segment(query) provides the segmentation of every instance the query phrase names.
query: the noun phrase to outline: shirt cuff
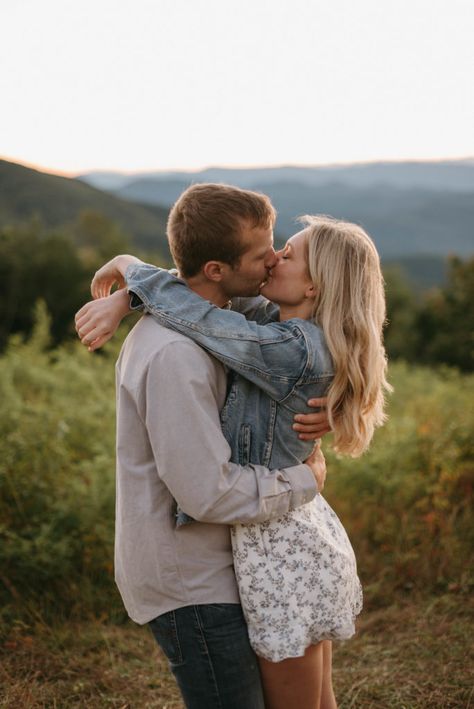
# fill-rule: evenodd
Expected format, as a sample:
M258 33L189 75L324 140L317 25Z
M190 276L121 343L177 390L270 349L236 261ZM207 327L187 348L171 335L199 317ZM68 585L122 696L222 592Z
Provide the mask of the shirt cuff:
M290 505L290 509L294 509L313 500L318 493L318 487L315 479L310 467L304 464L282 470L282 474L291 486L292 494Z

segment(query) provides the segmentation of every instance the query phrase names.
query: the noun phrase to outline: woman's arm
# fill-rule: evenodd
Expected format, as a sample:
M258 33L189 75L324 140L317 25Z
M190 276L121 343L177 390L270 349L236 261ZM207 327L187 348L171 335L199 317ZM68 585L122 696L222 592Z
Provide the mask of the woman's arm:
M120 290L106 298L114 283L123 286L127 267L133 264L140 265L144 263L132 255L120 255L111 260L97 271L91 285L92 294L99 299L86 304L76 315L76 329L80 338L90 351L98 349L112 337L124 316L132 312L129 303L129 296L125 290ZM314 399L307 402L310 407L323 408L320 412L312 414L300 414L295 417L294 429L298 432L300 438L306 440L314 440L330 431L325 405L326 399ZM246 318L256 319L258 323L276 319L278 308L261 297L255 298L237 298L233 304L236 309L244 313Z
M132 313L134 309L130 307L130 297L125 288L125 273L128 266L142 264L144 263L135 256L124 254L115 257L102 266L95 274L91 283L91 292L95 300L84 305L75 315L75 327L79 337L91 352L103 346L114 334L123 318ZM118 290L110 295L113 285L118 285Z
M114 335L123 318L133 312L130 306L130 297L127 291L123 288L116 291L111 296L100 297L93 301L87 303L75 314L75 326L78 336L91 352L101 347Z
M83 343L88 346L89 351L93 351L103 346L113 335L124 316L133 312L129 306L129 294L123 289L107 297L97 299L86 304L76 315L76 330ZM316 440L331 431L329 424L325 407L327 399L323 398L317 398L308 400L307 405L321 410L315 414L295 414L293 429L299 434L299 438L303 440Z
M125 274L128 266L133 265L142 265L143 261L132 255L127 254L123 254L115 257L102 266L95 274L91 283L91 292L94 299L102 298L108 296L111 292L112 287L116 284L120 290L125 287Z
M139 297L147 312L151 313L160 323L189 337L202 346L231 369L238 372L264 390L277 401L286 397L301 377L308 363L308 344L303 330L294 322L275 322L263 325L248 321L241 314L216 307L189 289L183 281L171 275L167 271L146 265L131 266L127 271L126 278L128 290Z
M200 297L187 287L185 283L162 269L143 264L127 274L128 293L123 289L117 291L110 296L101 298L86 304L76 315L76 329L82 342L92 351L102 346L114 333L124 315L130 312L130 296L137 296L144 309L155 317L160 323L189 337L202 346L232 369L240 373L278 400L288 395L300 377L307 361L307 351L305 339L300 329L277 323L262 326L246 320L245 316L230 310L221 309ZM135 272L139 276L135 283Z
M267 324L271 322L279 321L280 317L280 310L279 306L270 301L263 296L258 296L254 297L237 297L232 299L231 304L231 309L236 312L243 314L248 320L252 320L260 324Z

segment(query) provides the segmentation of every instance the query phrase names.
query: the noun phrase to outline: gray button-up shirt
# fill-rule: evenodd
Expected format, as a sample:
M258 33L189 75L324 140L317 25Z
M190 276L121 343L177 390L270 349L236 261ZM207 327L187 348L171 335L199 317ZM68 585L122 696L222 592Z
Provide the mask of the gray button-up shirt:
M150 316L144 316L127 337L117 363L117 486L115 564L116 581L128 613L133 620L142 624L167 611L187 605L209 603L239 603L228 525L235 523L258 522L284 513L312 499L318 492L311 470L305 465L271 471L259 465L242 466L230 462L230 448L221 432L219 414L226 396L226 376L222 365L189 339L161 326ZM176 504L198 522L177 529L175 517Z

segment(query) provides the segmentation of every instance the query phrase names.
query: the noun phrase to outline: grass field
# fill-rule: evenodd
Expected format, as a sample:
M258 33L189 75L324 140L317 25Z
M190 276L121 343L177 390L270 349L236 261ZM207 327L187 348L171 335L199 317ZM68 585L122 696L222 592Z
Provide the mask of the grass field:
M176 708L181 706L172 678L148 631L123 622L123 607L113 581L114 493L114 350L92 357L77 344L50 350L47 313L39 308L35 335L26 344L16 337L0 359L0 674L0 706L14 709L86 707L123 709ZM442 709L474 707L473 658L474 612L468 591L473 590L474 508L474 377L445 368L431 369L396 363L389 370L395 393L390 399L390 420L377 434L368 454L355 461L336 457L325 442L329 473L324 495L341 518L354 546L367 602L357 637L335 650L335 687L340 709Z
M474 605L468 595L456 592L442 596L420 599L400 599L389 607L364 613L360 619L358 636L335 649L334 668L334 683L340 709L449 709L474 707L474 655L472 639L474 628ZM15 709L86 707L124 709L181 709L182 705L166 664L148 631L133 624L119 625L102 624L97 622L49 627L38 618L33 624L17 623L2 644L0 678L2 688L0 706Z

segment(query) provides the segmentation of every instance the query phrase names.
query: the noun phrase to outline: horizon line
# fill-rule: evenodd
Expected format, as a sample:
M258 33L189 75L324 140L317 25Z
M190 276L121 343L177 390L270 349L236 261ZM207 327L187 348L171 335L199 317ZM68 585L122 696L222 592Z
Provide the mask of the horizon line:
M450 156L431 158L402 158L398 159L388 158L381 158L366 160L338 161L319 163L293 163L289 162L254 164L208 164L200 167L153 168L136 169L94 168L73 171L59 169L0 154L0 160L12 163L47 174L70 178L75 178L85 174L109 173L126 176L149 174L185 173L194 174L213 169L228 170L248 170L294 168L312 169L336 167L345 167L383 164L400 164L404 163L415 164L430 164L442 162L465 162L474 161L474 155Z

